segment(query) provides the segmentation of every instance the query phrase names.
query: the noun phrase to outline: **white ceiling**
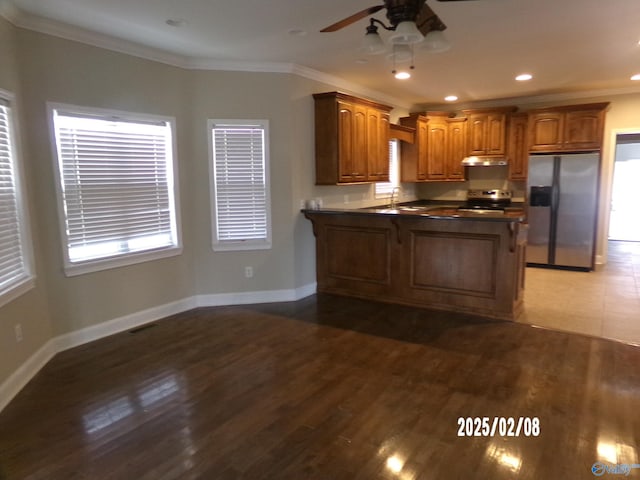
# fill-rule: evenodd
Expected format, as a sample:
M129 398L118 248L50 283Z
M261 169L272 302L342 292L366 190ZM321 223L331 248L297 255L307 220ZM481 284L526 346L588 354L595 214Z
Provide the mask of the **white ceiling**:
M47 25L46 29L68 32L78 26L87 38L87 31L127 41L165 53L187 65L205 65L209 62L226 62L241 69L284 71L294 65L337 77L372 92L379 92L406 105L442 104L444 96L455 93L463 103L516 97L566 94L579 96L591 92L607 94L640 91L640 82L630 82L630 76L640 71L640 0L481 0L450 2L427 1L448 28L445 32L453 47L447 52L434 54L416 48L414 76L406 81L395 80L390 72L392 66L386 56L365 56L357 51L369 20L364 19L335 33L319 33L322 28L367 7L381 3L375 0L246 0L242 1L200 0L2 0L5 12L11 11L14 23L31 28ZM522 72L533 73L534 79L528 82L516 82L513 77ZM166 24L166 19L183 20L185 25L173 27ZM289 34L294 28L306 31L304 35ZM383 11L373 16L386 21Z

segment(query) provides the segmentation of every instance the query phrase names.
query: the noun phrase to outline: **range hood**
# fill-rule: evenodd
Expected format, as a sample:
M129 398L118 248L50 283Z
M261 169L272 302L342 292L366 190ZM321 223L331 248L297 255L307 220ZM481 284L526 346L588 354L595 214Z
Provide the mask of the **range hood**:
M508 165L507 159L506 157L484 156L471 156L465 157L462 161L462 166L503 166Z

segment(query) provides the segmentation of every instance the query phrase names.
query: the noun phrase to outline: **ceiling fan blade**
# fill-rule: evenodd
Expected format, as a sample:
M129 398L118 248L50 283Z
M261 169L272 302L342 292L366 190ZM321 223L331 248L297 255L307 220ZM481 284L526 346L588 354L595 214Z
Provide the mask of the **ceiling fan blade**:
M416 18L416 25L420 32L424 35L433 30L444 31L447 27L429 6L425 2L423 6ZM443 1L457 1L455 0L440 0ZM457 0L460 1L465 1L463 0Z
M321 30L321 32L333 32L343 28L359 20L375 13L385 8L385 5L380 5L378 6L370 7L359 12L346 18L327 27Z

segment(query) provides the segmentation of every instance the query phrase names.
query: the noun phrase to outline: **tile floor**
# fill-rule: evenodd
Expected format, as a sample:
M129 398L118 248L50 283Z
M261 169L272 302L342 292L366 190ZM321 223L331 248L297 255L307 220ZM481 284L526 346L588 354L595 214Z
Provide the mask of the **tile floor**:
M640 242L629 242L609 241L608 263L593 272L580 272L535 268L527 268L525 290L525 310L517 321L551 329L576 332L640 345Z

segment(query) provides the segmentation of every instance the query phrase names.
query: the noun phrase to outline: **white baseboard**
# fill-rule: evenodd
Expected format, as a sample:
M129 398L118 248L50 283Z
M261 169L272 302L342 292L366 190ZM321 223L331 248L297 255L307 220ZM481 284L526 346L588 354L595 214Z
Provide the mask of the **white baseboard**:
M35 353L23 364L5 381L0 386L0 413L10 402L24 387L49 361L57 352L55 349L55 342L51 339Z
M304 298L315 293L317 284L313 283L295 289L267 291L246 292L223 294L198 295L159 306L150 308L55 337L50 340L13 373L9 378L0 385L0 413L19 392L56 353L164 318L179 313L198 307L213 306L238 305L294 301Z
M237 305L283 302L295 301L316 293L316 284L314 283L295 289L245 292L222 294L199 295L196 297L196 303L198 307L216 306Z
M165 317L191 309L196 307L192 296L191 298L180 300L163 305L147 309L104 322L69 333L54 338L56 352L60 352L101 338L128 330Z

